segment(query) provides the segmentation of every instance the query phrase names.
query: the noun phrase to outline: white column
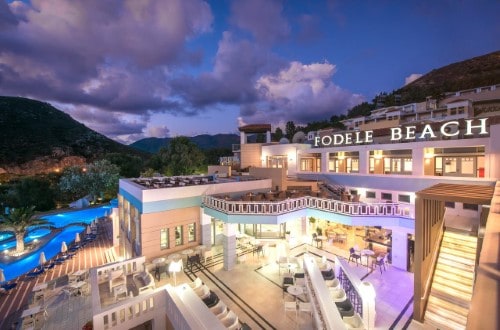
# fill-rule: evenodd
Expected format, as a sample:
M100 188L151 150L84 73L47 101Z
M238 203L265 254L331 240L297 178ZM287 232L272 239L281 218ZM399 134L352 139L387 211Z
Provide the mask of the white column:
M272 132L268 131L266 133L266 143L270 143L271 141L271 133Z
M368 174L369 172L369 151L367 150L360 150L359 153L359 173L362 174Z
M363 304L363 312L362 319L363 317L363 322L367 329L374 329L375 327L376 310L375 309L375 300L376 294L373 286L370 282L364 281L359 284L359 292L361 296Z
M415 176L423 176L424 174L424 151L423 147L415 147L412 151L412 174Z
M207 247L211 247L211 216L205 214L203 208L200 208L200 226L201 244Z
M236 263L237 256L236 253L236 238L237 224L229 223L224 223L223 228L223 251L224 269L229 270L233 269Z
M392 266L402 270L407 270L408 250L408 235L407 230L395 228L391 228L392 230L392 247L391 251L392 255Z
M240 133L240 143L241 145L246 144L246 133L242 131Z
M321 172L324 173L328 173L329 154L329 153L330 152L322 152L321 155Z

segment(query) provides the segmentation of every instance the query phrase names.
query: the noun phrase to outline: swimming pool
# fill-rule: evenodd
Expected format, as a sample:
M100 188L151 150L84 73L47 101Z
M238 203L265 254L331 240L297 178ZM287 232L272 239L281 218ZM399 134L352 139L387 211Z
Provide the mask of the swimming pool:
M42 251L45 253L47 260L57 255L60 252L62 240L68 243L74 241L77 232L82 232L85 228L82 226L74 226L70 226L64 229L36 252L20 260L7 264L0 263L0 268L3 269L6 280L10 280L27 272L39 265L39 258Z
M40 228L30 231L24 240L26 244L47 235L51 232L50 229L44 228ZM3 251L7 249L15 248L16 246L16 240L11 240L9 239L8 241L0 244L0 251ZM12 233L11 235L6 238L13 238L13 237Z
M86 228L80 225L70 225L76 223L81 223L90 224L95 219L110 214L113 207L117 207L117 200L112 200L109 205L105 205L95 208L61 213L44 216L43 218L49 221L57 228L68 226L55 236L36 252L20 260L10 263L4 263L0 262L0 266L4 271L4 273L7 281L25 273L38 266L40 252L44 251L47 260L55 256L60 250L62 241L69 243L74 241L77 232L82 232ZM42 228L31 231L25 238L25 242L29 242L48 234L48 229ZM9 244L9 249L15 247L15 239L0 245L0 250L4 250L3 244Z

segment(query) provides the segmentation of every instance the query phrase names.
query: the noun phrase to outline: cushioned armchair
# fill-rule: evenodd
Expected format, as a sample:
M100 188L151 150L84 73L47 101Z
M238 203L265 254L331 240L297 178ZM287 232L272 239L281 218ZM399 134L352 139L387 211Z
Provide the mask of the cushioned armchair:
M126 285L126 277L123 272L123 270L114 270L116 271L112 271L108 274L109 288L109 292L112 292L113 288L122 285Z
M141 272L135 275L134 276L134 281L138 289L139 293L140 294L150 289L154 290L155 288L155 284L153 275L148 272Z

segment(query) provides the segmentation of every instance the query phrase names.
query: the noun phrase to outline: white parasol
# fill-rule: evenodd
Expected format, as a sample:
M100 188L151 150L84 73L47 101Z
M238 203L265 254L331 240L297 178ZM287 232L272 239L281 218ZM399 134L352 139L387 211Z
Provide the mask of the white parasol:
M88 235L92 233L92 230L90 225L88 225L86 229L86 234Z
M80 238L80 234L78 233L76 233L75 238L75 243L80 243L81 239Z
M68 249L66 244L65 241L62 241L61 246L61 253L66 253Z
M39 259L40 266L43 266L46 262L47 261L45 255L46 254L42 251L40 254Z

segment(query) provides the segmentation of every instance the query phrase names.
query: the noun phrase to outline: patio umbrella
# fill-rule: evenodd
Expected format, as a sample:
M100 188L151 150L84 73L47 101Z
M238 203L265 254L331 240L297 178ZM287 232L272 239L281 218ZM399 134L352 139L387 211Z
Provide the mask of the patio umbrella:
M61 253L63 253L63 254L67 252L68 249L66 244L65 241L62 241L61 246Z
M80 234L78 233L76 233L75 238L75 243L80 243L81 239L80 238Z
M39 259L40 266L43 266L46 262L47 261L45 255L46 254L42 251L40 254Z
M86 234L88 235L92 233L92 230L90 225L88 225L86 229Z
M5 282L6 278L5 280L5 277L3 269L0 268L0 283Z

